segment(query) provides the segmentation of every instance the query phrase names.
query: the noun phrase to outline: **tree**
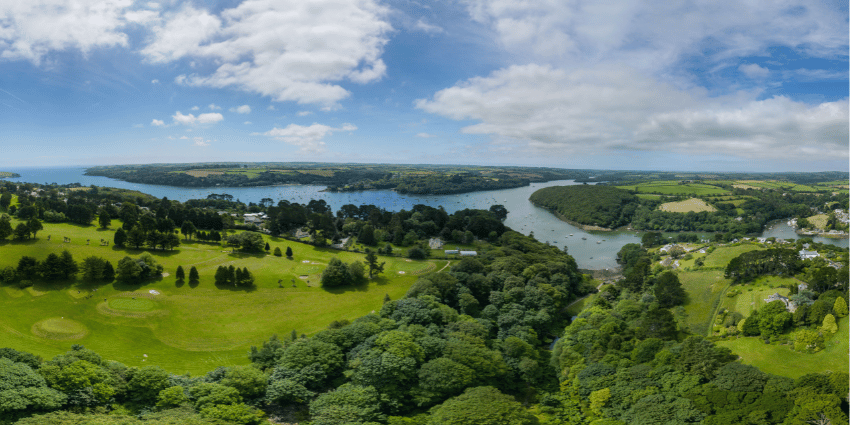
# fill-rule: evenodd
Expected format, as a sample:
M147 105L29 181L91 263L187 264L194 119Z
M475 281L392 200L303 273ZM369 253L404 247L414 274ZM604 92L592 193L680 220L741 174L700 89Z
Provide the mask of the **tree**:
M824 318L820 330L825 333L831 334L835 334L838 330L835 318L832 314L827 314Z
M159 393L169 387L169 373L157 366L146 366L137 370L127 384L129 394L131 394L134 400L144 405L153 405L157 400Z
M11 205L12 195L8 192L4 192L0 197L0 207L4 210L8 210L10 203Z
M507 218L508 212L508 210L502 205L496 204L498 205L492 205L489 209L489 211L493 213L498 220L503 221Z
M293 252L291 248L292 247L287 247L286 252L286 257L288 258L292 258L293 256Z
M323 272L321 278L321 285L324 287L336 287L348 284L351 280L348 268L342 261L335 257L329 261L328 265Z
M761 332L759 326L759 314L757 310L754 310L751 315L747 317L744 321L742 328L742 332L744 336L758 336Z
M115 233L113 241L114 244L119 247L123 247L128 238L126 233L124 229L123 228L118 228Z
M103 280L107 282L110 282L114 280L115 276L115 271L113 265L108 260L104 262L103 273Z
M223 385L235 388L244 399L249 400L256 399L264 396L268 382L268 378L263 372L256 368L250 365L248 366L234 366L229 368L220 382Z
M0 217L0 240L6 239L8 237L13 234L13 230L11 224L11 218L6 214L2 214Z
M27 256L22 256L19 260L16 270L16 274L19 279L30 280L34 279L38 274L39 271L38 262L35 258Z
M281 257L282 255L282 253L279 247L275 247L274 252L273 250L273 255L276 256Z
M43 226L41 222L35 217L31 217L27 222L27 227L33 238L35 238L38 231L42 230Z
M191 239L192 235L194 235L197 231L197 230L194 225L191 221L186 220L182 223L180 232L188 239Z
M83 273L83 278L88 281L98 281L104 278L104 272L106 260L95 256L89 256L82 261L81 269Z
M266 242L265 246L265 250L266 252L270 251L271 248L268 242Z
M375 274L383 273L386 262L381 262L379 265L377 261L378 259L376 254L367 248L366 253L366 257L365 257L368 268L369 279L372 279Z
M140 227L136 226L129 231L127 238L127 243L137 249L138 249L145 243L146 237L145 233L141 229Z
M178 265L178 266L175 273L175 277L177 281L183 281L185 278L185 273L183 268L182 265Z
M24 240L30 238L30 233L29 229L25 223L19 223L14 230L14 236L16 240Z
M192 282L197 282L199 279L199 275L198 271L195 266L192 266L189 273L189 281Z
M662 307L667 308L683 304L686 298L686 294L676 274L669 271L666 271L657 277L654 287L654 292L656 299Z
M364 268L362 263L358 261L354 261L347 265L348 269L349 279L350 279L349 284L357 284L362 283L364 276Z
M134 260L128 256L126 256L117 263L116 273L118 280L129 282L137 281L141 277L142 269L136 260Z
M43 278L49 280L59 280L63 275L63 266L61 258L54 253L50 253L45 260L40 263L39 268L40 273Z
M98 218L98 222L101 228L108 228L111 224L111 217L108 212L102 210L99 215Z
M373 226L367 224L361 227L359 235L358 233L357 241L362 244L370 246L375 245L376 241L375 242L374 232L375 230Z
M530 425L538 422L534 416L512 397L501 393L498 389L491 387L477 387L468 389L461 395L448 400L434 410L427 424L432 425L457 425L480 424L503 425Z
M840 318L848 315L848 307L847 303L843 297L840 296L836 298L833 308L833 312L835 313L835 316Z
M187 400L183 386L172 386L160 391L157 397L157 407L163 409L178 406Z
M310 403L310 412L312 423L316 425L359 424L366 423L370 424L383 423L385 416L381 412L382 403L380 394L372 386L360 386L347 383L340 386L335 390L322 394Z

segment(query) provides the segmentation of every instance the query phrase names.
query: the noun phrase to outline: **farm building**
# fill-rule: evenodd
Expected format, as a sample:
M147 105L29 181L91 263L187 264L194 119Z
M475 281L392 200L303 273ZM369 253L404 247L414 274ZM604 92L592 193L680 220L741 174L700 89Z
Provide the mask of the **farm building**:
M455 255L459 254L459 250L455 250L457 249L453 250L446 250L443 252L447 255L451 255L453 254Z
M459 254L461 256L477 256L477 252L475 251L460 251Z
M799 256L801 260L812 259L817 257L820 255L815 251L808 251L804 249L799 251Z

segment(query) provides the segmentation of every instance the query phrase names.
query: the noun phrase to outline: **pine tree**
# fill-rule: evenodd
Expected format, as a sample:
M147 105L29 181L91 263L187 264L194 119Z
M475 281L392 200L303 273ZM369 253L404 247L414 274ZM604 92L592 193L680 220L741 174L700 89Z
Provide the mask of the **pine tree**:
M386 303L391 301L391 299L388 294L385 294L385 296L383 300L383 303L386 304Z
M178 265L177 270L176 268L175 276L178 281L183 281L185 278L185 274L182 265Z
M227 270L228 269L223 266L218 266L218 267L214 276L216 286L217 285L223 285L227 283Z
M235 284L236 282L236 268L232 265L230 265L226 270L226 282Z
M103 278L106 282L110 282L114 280L115 276L115 271L113 265L108 261L106 261L103 268Z
M199 279L199 274L195 266L192 266L190 270L189 277L190 282L197 282Z
M274 251L274 255L280 257L282 256L282 253L279 247L275 247Z
M270 246L268 242L266 242L265 247L265 251L270 251Z
M847 303L843 297L840 296L836 298L833 309L835 316L840 318L848 315L848 308Z
M127 239L127 235L124 229L122 228L118 228L115 233L114 239L114 243L116 246L123 247Z
M287 247L286 252L286 257L288 258L292 258L293 256L293 252L291 248L292 247Z

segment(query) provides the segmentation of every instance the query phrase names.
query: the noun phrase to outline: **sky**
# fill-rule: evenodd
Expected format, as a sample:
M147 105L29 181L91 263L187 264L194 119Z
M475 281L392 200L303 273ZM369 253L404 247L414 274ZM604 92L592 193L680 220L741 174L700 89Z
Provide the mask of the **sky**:
M848 6L846 1L588 0L266 0L178 1L86 0L0 0L0 167L242 161L508 165L634 170L705 171L848 171Z

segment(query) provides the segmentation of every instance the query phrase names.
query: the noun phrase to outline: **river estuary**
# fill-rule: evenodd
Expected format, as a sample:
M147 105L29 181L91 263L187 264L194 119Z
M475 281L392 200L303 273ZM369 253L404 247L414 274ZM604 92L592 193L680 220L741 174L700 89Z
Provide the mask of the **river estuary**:
M537 240L546 241L560 248L566 247L581 268L590 269L616 268L616 254L626 243L639 243L641 233L624 231L608 232L588 232L560 220L546 210L532 205L528 198L535 191L543 187L578 184L571 180L552 181L544 183L534 183L527 187L453 195L402 195L390 190L335 193L321 191L326 187L317 185L287 185L267 187L241 187L187 188L131 183L104 177L84 175L85 167L51 167L46 168L6 168L2 170L19 173L21 177L7 180L47 184L53 183L64 184L79 183L85 186L93 185L136 190L160 198L165 197L175 200L202 199L213 193L226 193L246 203L251 202L259 203L262 198L271 198L276 202L281 199L305 204L312 199L325 200L335 211L345 204L372 204L391 211L410 209L413 205L422 204L436 207L441 206L450 213L467 208L486 209L495 204L504 205L509 212L505 225L526 235L532 232ZM764 237L800 238L783 222L772 224L764 233ZM844 247L848 247L848 240L815 237L815 241L830 243Z

